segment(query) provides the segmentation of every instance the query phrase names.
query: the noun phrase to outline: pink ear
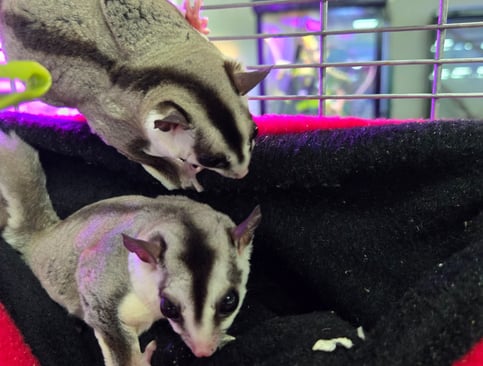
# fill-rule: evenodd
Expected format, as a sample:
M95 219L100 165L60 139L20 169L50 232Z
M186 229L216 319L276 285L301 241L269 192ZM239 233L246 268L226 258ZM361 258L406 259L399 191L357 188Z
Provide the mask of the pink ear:
M163 120L156 120L154 123L154 127L164 132L166 132L170 131L176 127L177 125L174 123Z
M271 67L267 68L249 72L235 72L232 77L236 88L241 95L245 95L263 80L267 76L271 69Z
M258 204L253 210L249 216L245 220L232 230L232 237L236 244L237 245L238 253L242 254L246 247L252 242L254 235L255 230L261 222L261 210Z
M154 128L159 129L164 132L167 132L172 130L179 126L186 130L190 128L189 124L184 115L180 111L174 110L164 117L164 118L154 121Z
M133 238L125 234L122 234L123 243L127 250L137 255L139 259L154 266L158 264L162 250L162 246L161 243L155 243Z

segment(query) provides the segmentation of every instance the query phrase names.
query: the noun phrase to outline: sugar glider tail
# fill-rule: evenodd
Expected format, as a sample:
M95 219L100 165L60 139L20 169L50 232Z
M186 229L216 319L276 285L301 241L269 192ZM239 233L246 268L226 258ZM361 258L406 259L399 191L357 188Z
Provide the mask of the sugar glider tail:
M34 233L43 230L59 221L58 217L54 210L46 188L46 178L38 157L37 151L23 141L13 132L7 133L0 131L0 228L2 236L11 246L22 253L26 251L31 238Z

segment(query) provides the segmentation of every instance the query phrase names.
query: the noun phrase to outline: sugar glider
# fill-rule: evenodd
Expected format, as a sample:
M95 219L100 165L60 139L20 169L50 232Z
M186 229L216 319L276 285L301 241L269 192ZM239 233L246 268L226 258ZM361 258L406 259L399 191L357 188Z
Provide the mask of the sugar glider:
M224 56L206 37L206 22L198 14L201 0L195 0L194 7L187 2L185 17L176 7L166 0L0 0L0 32L8 59L27 59L39 61L52 73L53 85L43 99L52 105L76 107L86 118L91 129L107 143L130 159L139 163L168 189L188 188L203 189L195 177L204 167L230 178L242 178L247 174L257 128L253 121L244 95L265 77L269 70L245 71L239 63Z
M37 152L14 134L0 133L0 210L2 237L20 253L51 298L92 327L98 340L107 366L148 366L155 347L153 340L141 354L137 336L149 328L154 321L165 318L197 357L210 356L229 337L226 333L238 312L245 297L253 235L262 217L258 205L241 224L235 225L230 218L205 205L180 196L149 198L141 196L125 196L103 200L85 207L63 220L59 219L52 206L46 187L46 178L39 162Z

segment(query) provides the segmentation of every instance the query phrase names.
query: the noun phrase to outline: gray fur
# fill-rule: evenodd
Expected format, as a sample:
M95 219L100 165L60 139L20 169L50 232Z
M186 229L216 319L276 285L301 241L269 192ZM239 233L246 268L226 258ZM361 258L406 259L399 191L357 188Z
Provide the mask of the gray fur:
M210 312L229 289L236 288L242 301L245 294L251 248L241 248L233 233L248 225L244 223L237 226L225 215L217 212L208 206L180 196L150 198L139 196L124 196L105 200L86 206L63 220L59 220L52 207L45 185L46 179L37 156L37 152L12 133L8 135L0 131L0 217L7 217L2 238L19 251L51 298L66 308L68 312L81 318L95 330L107 366L129 365L148 365L156 344L150 343L143 355L140 351L137 336L150 327L153 322L163 317L160 310L160 296L166 295L183 306L183 327L172 326L198 356L210 355L225 338L225 332L240 308L221 323ZM157 255L148 262L122 243L126 235L142 243L149 243L149 255ZM192 260L188 252L201 249L210 253L206 261L211 267L206 270L192 265L204 266L198 259ZM257 211L247 219L252 227L258 225L261 214ZM246 240L252 241L253 233L246 229ZM209 345L203 345L205 335L210 337ZM201 282L194 277L194 273L201 277ZM202 325L196 317L203 317Z
M22 251L24 244L30 241L33 234L50 226L59 221L57 214L54 211L50 199L46 193L46 180L36 151L22 141L13 133L9 136L0 131L1 160L0 169L1 180L0 185L0 217L4 217L0 222L4 229L2 235L7 241L11 242L15 249ZM14 197L22 197L22 202L18 202ZM19 154L24 159L16 159ZM32 187L40 187L33 190ZM43 212L42 216L37 214Z
M31 59L42 63L52 74L54 84L44 98L50 104L77 107L86 118L91 128L107 143L129 158L140 163L169 189L182 188L202 189L196 179L196 174L204 167L231 178L242 178L248 170L255 128L245 100L241 95L254 86L266 73L245 73L237 63L227 60L211 42L188 23L179 10L165 0L2 0L0 12L1 37L9 59ZM187 120L183 127L163 133L155 129L148 116L154 111L160 111L159 119L169 119L169 108L173 108ZM213 157L221 157L229 163L222 166L202 165L203 161L213 161ZM250 74L260 75L253 79Z

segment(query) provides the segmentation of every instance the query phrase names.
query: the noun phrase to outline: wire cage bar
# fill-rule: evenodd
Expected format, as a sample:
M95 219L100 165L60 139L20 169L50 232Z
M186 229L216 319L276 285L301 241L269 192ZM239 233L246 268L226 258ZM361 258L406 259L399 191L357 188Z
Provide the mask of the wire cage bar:
M369 100L390 102L413 99L429 101L425 116L415 115L414 117L427 117L434 119L446 117L439 108L441 101L470 99L477 100L483 96L483 38L480 45L481 51L476 56L470 55L454 57L445 53L448 43L447 35L449 31L480 29L483 37L483 3L481 9L482 17L462 21L448 19L450 6L450 0L431 0L435 6L434 22L429 24L392 25L391 20L379 23L377 27L363 28L331 28L328 20L330 16L330 6L338 2L334 0L262 1L252 1L217 4L212 3L217 1L205 0L205 5L203 9L209 18L211 11L220 10L236 11L243 8L252 8L255 13L261 7L292 5L307 5L318 6L318 20L319 28L301 31L297 29L265 32L260 30L255 34L216 35L210 38L214 42L231 42L244 41L263 42L276 39L291 39L310 36L317 37L319 41L318 59L311 63L287 62L272 65L274 70L284 70L295 72L305 69L311 69L317 74L318 86L312 94L300 94L296 91L273 94L267 88L263 88L263 93L251 94L249 100L262 102L279 101L318 101L317 115L328 115L326 102L332 100ZM422 58L389 58L385 52L380 53L379 58L371 60L332 60L327 49L328 37L340 35L377 34L383 37L395 33L407 34L411 32L427 32L432 35L427 39L433 39L433 44L427 44L428 53ZM427 67L427 89L404 92L399 92L389 82L386 88L378 88L372 92L351 92L336 96L328 91L327 82L327 71L348 68L376 68L381 75L381 70L385 70L386 79L391 80L391 72L388 68L401 68L415 66ZM456 67L461 64L460 70L469 65L478 71L476 83L481 86L478 90L471 89L454 91L445 89L442 80L448 78L448 66ZM268 64L253 63L247 67L254 69L269 66ZM388 47L388 41L383 41L382 47ZM353 1L352 5L359 5L362 1ZM374 116L397 117L392 114ZM351 1L344 1L347 6L351 5ZM428 52L431 47L434 53Z
M474 5L467 11L461 11L457 0L408 0L402 1L365 0L204 0L202 15L210 18L210 40L225 52L227 43L241 49L235 57L245 57L247 53L256 54L243 60L248 69L258 69L273 66L268 80L249 94L250 107L254 113L313 114L320 115L347 114L364 117L419 118L483 118L483 103L478 102L483 96L483 3L479 0L463 0ZM425 6L427 18L420 18L413 24L410 19L405 22L397 21L388 9L395 4L406 5L414 12L420 12L419 6ZM32 104L43 113L76 114L65 108L58 109L35 102L18 106L19 111L30 111ZM414 38L426 39L422 43L425 50L414 53L409 40L395 56L390 52L403 40ZM348 57L333 57L343 48L338 42L361 51L372 47L370 56L354 57L354 51L346 52ZM290 56L279 59L265 57L265 53L283 53L286 46L295 54L310 52L310 58L304 59ZM16 86L0 81L0 88L14 90ZM458 47L471 48L457 55L452 49ZM308 74L311 78L310 88L300 85L300 79L307 83ZM367 44L358 44L365 36L371 38ZM457 40L471 33L468 40L462 43ZM358 13L359 8L379 10ZM352 13L340 12L336 9L352 9ZM282 26L265 25L269 22L279 22ZM353 20L336 23L337 18ZM171 0L180 6L183 0ZM381 18L371 23L375 14ZM356 107L343 109L350 104ZM299 26L303 19L304 27Z

